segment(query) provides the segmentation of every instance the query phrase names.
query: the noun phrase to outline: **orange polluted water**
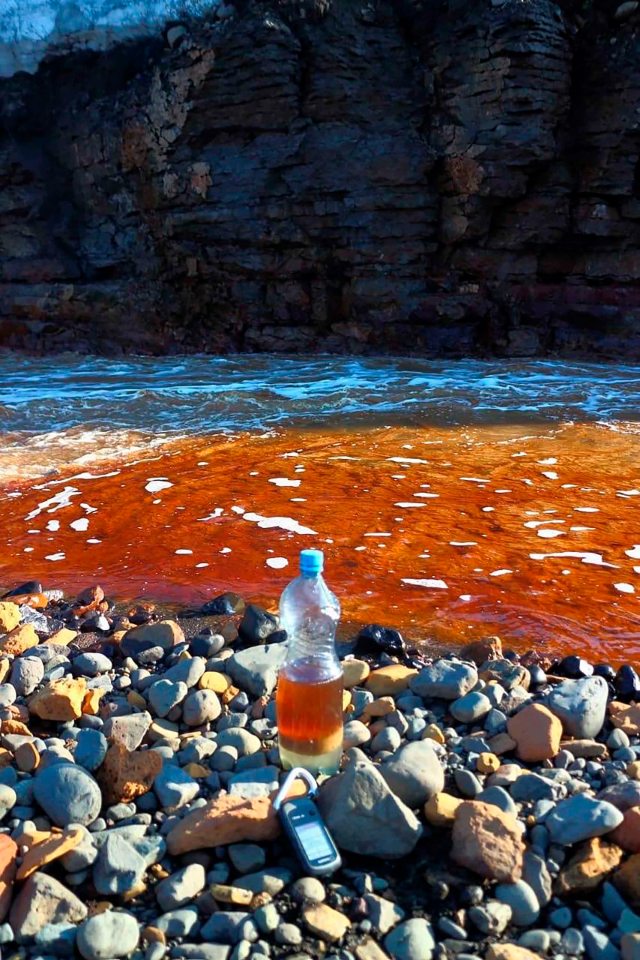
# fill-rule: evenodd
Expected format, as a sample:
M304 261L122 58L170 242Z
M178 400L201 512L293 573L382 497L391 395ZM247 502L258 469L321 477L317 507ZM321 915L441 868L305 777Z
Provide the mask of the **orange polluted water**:
M518 650L539 649L619 662L640 661L640 440L636 426L552 425L440 427L417 424L403 427L283 431L181 440L138 461L97 466L39 482L7 482L0 498L0 581L7 586L32 577L72 593L95 580L117 598L143 596L195 604L227 588L271 606L296 571L300 548L321 546L346 622L396 625L411 639L455 644L495 632Z
M329 758L327 763L320 766L338 766L342 748L343 728L343 714L342 703L343 675L328 679L318 679L318 668L311 663L292 663L280 671L276 694L279 746L285 765L290 766L317 762L321 758Z

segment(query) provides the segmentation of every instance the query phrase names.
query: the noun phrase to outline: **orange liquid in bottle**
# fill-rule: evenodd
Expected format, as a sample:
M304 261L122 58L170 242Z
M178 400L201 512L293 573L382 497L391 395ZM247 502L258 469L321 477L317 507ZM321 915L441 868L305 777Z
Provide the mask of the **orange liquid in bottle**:
M333 773L339 768L343 741L343 715L342 704L343 674L326 678L326 665L319 665L310 660L287 664L280 673L276 695L276 704L280 754L284 768L302 766L315 773Z

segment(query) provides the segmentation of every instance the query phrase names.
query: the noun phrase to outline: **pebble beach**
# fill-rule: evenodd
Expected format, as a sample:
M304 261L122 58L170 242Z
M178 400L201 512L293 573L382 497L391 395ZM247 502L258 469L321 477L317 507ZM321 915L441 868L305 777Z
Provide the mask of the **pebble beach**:
M637 960L640 956L640 706L640 679L631 665L614 670L571 655L561 660L511 653L493 636L433 659L406 645L399 631L372 624L340 644L344 673L344 753L340 773L321 782L318 805L343 857L342 869L323 879L303 875L271 806L281 780L273 693L287 642L274 614L229 592L169 618L144 602L118 612L97 585L70 597L30 581L0 600L0 939L3 958L42 960L55 957L220 960L325 957L332 960L530 960L535 957Z

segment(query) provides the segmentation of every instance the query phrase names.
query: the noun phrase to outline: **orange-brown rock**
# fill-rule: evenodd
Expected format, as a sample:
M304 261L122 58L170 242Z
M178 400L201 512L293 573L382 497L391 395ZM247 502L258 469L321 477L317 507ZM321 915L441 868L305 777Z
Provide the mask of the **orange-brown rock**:
M512 943L495 943L490 946L486 955L486 960L539 960L539 955L525 948Z
M396 696L406 690L412 677L416 676L418 671L400 664L392 664L373 671L368 677L364 685L375 697Z
M17 880L23 880L42 867L58 859L77 846L83 839L84 831L76 828L67 827L64 831L54 829L43 838L42 835L35 835L37 839L30 845L17 872ZM28 834L24 839L28 843ZM24 838L20 838L22 844Z
M336 942L342 939L351 925L346 916L325 903L321 903L305 906L302 912L304 924L314 935L327 942Z
M600 838L593 838L584 843L562 870L556 883L555 890L557 894L562 895L572 894L579 895L588 893L596 889L603 881L620 863L623 857L623 850L615 843L608 842L613 835L609 834L606 841Z
M441 826L452 827L459 807L464 801L445 792L441 792L432 796L426 803L424 807L424 814L427 821L435 826Z
M205 806L194 810L176 824L167 836L167 849L172 856L207 847L223 846L233 843L246 841L261 842L274 839L280 834L280 824L277 814L273 809L271 798L263 797L245 799L236 795L221 795L212 800ZM300 782L293 785L290 795L302 794L305 789Z
M121 743L115 742L109 748L102 764L97 773L97 779L101 787L103 798L107 803L129 802L146 793L150 790L156 777L162 769L162 758L156 751L128 751Z
M25 605L35 609L45 609L49 601L45 594L42 593L24 594L12 595L11 600L14 603L18 605Z
M464 801L457 809L453 828L451 857L459 864L486 878L506 882L515 882L521 878L525 845L523 841L521 828L516 818L489 804L478 801Z
M98 609L99 605L104 599L104 590L98 585L87 588L81 592L74 603L73 608L74 612L77 617L83 617L88 613Z
M628 734L632 736L640 734L640 705L635 703L626 704L616 701L612 701L608 707L613 726L622 729Z
M82 706L87 691L85 678L63 679L47 685L33 695L29 701L29 711L42 719L62 722L79 718L82 714Z
M106 690L102 689L89 689L83 696L81 709L82 714L97 715L102 697L106 694Z
M501 659L503 655L502 642L500 637L496 636L492 636L476 641L474 641L462 647L458 654L463 660L469 660L480 666L488 660Z
M8 735L11 734L15 735L32 736L32 732L27 725L18 720L12 719L0 721L0 727L2 734Z
M395 710L395 703L392 697L388 696L383 696L367 704L361 716L361 720L365 723L373 718L379 718L387 715Z
M9 633L19 625L21 617L18 604L8 601L2 601L0 604L0 633Z
M68 646L77 636L77 631L64 627L49 636L45 642L48 644L63 646Z
M18 846L12 838L5 834L0 834L0 922L4 921L9 909L12 899L13 885L16 874L16 859L18 852Z
M556 716L544 705L537 703L526 706L523 710L507 719L507 732L517 744L516 753L520 759L529 762L537 762L553 758L559 752L562 733L562 724L560 719Z
M18 656L39 643L39 639L32 624L28 623L17 627L9 633L0 642L0 652L13 656Z
M10 672L11 668L12 661L6 657L2 657L0 660L0 683L3 683Z
M612 841L617 844L624 850L631 853L640 853L640 806L636 806L631 808L624 812L623 820L620 825L607 835L607 839Z
M623 897L635 911L640 908L640 853L631 855L624 864L616 870L612 877L612 881Z
M0 769L3 769L8 766L13 762L14 757L11 751L4 748L0 748Z

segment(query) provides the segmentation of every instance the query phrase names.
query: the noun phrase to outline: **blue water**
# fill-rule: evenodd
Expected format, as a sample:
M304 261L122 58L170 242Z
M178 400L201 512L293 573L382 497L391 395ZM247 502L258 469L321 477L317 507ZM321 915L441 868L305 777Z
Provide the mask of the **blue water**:
M322 356L312 359L267 356L104 359L72 356L27 359L0 355L0 432L31 435L84 427L144 431L164 434L230 431L333 422L342 425L431 422L444 425L573 420L636 421L640 418L640 365L577 363L561 361L429 361L406 359L356 359Z

